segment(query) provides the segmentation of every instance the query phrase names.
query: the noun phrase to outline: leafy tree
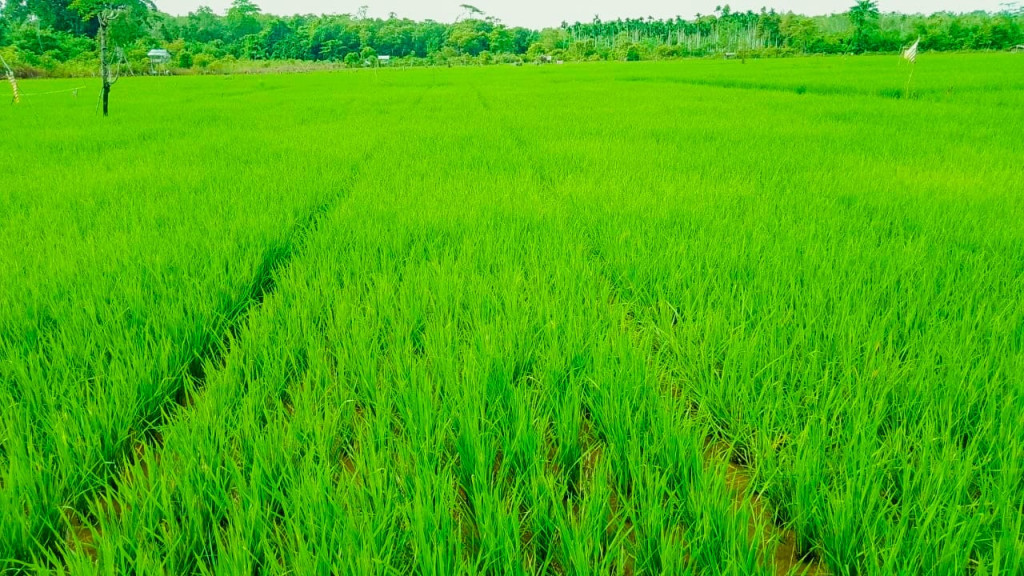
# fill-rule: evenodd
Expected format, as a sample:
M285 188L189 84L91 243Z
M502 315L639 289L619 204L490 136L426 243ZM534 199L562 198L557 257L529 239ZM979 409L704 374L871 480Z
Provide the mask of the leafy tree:
M85 32L86 23L81 19L78 12L68 4L68 0L16 0L5 7L5 11L10 10L11 12L20 11L27 15L35 17L38 28L50 28L56 31L80 34Z
M775 10L767 11L763 7L758 18L756 29L756 33L770 42L781 38L781 26L782 18Z
M370 46L365 46L360 53L361 59L365 62L369 62L370 64L375 66L377 63L377 59L378 55L375 49Z
M568 47L570 40L568 33L563 28L557 29L546 29L541 31L537 40L544 48L549 53L556 51L554 50L564 49Z
M231 34L232 40L239 40L250 35L259 34L261 27L258 17L262 11L256 4L249 0L233 0L231 5L226 14L225 21Z
M488 42L491 52L498 53L513 53L515 47L514 43L515 39L512 31L502 25L498 25L492 29L489 35Z
M194 62L192 53L184 49L176 53L176 63L178 67L186 69L192 68Z
M203 43L208 43L225 36L226 28L221 18L210 8L206 6L200 6L196 11L188 14L184 28L185 39L189 41Z
M459 53L474 56L489 48L490 34L493 29L491 24L483 20L469 19L453 25L447 41Z
M10 44L11 24L11 20L6 17L1 11L0 13L0 46L4 46Z
M808 53L813 51L821 34L816 22L812 18L788 13L782 19L780 26L780 33L787 45L797 48L804 53Z
M257 34L249 34L239 39L237 45L238 49L237 54L244 58L252 60L261 60L266 58L267 52L267 48L261 35Z
M512 28L513 42L512 52L516 54L524 54L537 37L537 33L528 29L520 27Z
M547 53L546 47L540 42L535 42L529 46L526 52L527 59L531 61L535 61Z
M0 5L0 25L8 29L12 27L14 23L20 23L26 21L31 14L31 12L26 4L25 0L8 0Z
M70 6L80 15L83 21L96 21L102 86L102 109L104 117L108 115L109 107L109 95L112 85L117 79L111 70L109 51L107 45L109 27L120 18L143 20L148 16L149 11L156 9L151 0L73 0Z
M857 4L850 8L848 15L854 29L853 42L853 46L855 50L862 52L870 49L871 39L875 36L878 29L878 23L880 15L877 2L873 0L858 0Z
M268 59L302 59L305 55L296 32L285 20L278 20L274 19L261 33L263 43L266 47Z
M448 30L448 26L436 22L428 21L418 25L412 34L411 38L413 53L418 56L423 57L439 52L444 47L447 40Z

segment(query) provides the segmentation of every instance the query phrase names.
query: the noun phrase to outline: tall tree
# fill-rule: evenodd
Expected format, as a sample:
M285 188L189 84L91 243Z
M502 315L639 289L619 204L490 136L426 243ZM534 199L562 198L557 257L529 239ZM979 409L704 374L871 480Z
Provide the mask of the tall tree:
M195 12L190 12L185 19L184 28L184 39L190 42L209 43L217 39L223 40L226 36L224 20L219 16L208 6L199 6Z
M82 33L83 23L74 10L69 7L68 0L25 0L24 5L28 13L36 17L40 26L54 28L52 29L65 32Z
M225 19L235 41L249 35L259 33L261 29L261 25L258 18L261 13L260 7L250 0L234 0L227 11Z
M98 26L97 31L97 37L100 53L100 64L102 84L102 109L104 117L108 115L110 90L117 78L111 71L110 54L108 47L108 35L110 24L120 17L145 19L150 10L156 10L152 0L73 0L70 6L77 11L83 21L96 20Z
M472 5L468 4L461 4L460 7L463 11L460 15L457 20L460 20L467 17L472 18L484 17L485 15L484 11Z
M878 28L880 13L876 0L858 0L856 4L850 8L848 15L854 28L853 44L855 49L862 51L869 49L869 40L872 36L872 32Z

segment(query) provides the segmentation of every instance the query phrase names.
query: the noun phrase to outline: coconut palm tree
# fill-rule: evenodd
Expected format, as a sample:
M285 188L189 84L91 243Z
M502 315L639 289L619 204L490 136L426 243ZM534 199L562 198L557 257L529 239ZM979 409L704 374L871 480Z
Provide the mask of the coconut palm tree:
M873 0L858 0L856 4L850 8L848 15L854 28L853 45L856 50L861 51L867 50L866 41L869 36L868 31L872 28L877 26L880 14L878 7L877 2Z

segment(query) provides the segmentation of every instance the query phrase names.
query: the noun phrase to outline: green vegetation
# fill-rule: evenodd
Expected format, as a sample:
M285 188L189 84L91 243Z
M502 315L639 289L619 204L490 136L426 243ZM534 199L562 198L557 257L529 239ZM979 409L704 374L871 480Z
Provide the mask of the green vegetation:
M457 23L418 22L392 15L388 19L369 18L364 14L275 16L266 14L251 0L235 0L223 16L204 6L182 18L153 11L146 17L121 18L110 27L113 46L120 50L116 63L139 74L148 71L147 51L163 47L173 54L171 69L178 73L209 73L259 70L268 67L295 69L297 62L316 62L321 67L358 67L375 65L377 55L391 56L390 65L460 65L552 60L647 60L732 54L750 58L813 54L836 54L898 51L920 38L923 51L1007 50L1024 43L1024 9L1008 7L999 13L936 13L931 15L880 13L876 1L859 0L847 13L812 17L770 10L735 12L726 4L710 15L662 20L646 18L571 23L538 31L508 26L469 5ZM99 51L94 39L100 22L87 13L85 22L70 0L5 0L0 7L0 48L20 76L95 76ZM76 4L98 4L96 0Z
M71 96L77 80L26 80L20 106L0 106L0 174L0 537L0 572L89 574L783 574L1019 574L1024 572L1024 176L1023 60L1015 54L922 57L908 95L906 64L893 57L618 63L588 66L427 69L250 76L120 79L117 115L99 118L94 94Z

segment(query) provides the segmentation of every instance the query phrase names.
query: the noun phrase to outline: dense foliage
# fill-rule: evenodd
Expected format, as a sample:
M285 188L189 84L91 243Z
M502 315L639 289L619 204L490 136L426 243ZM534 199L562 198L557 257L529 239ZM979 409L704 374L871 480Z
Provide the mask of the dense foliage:
M816 17L765 10L733 13L727 5L709 15L698 15L693 19L633 19L566 24L538 31L508 26L468 5L465 16L454 23L419 22L391 15L388 19L369 18L364 14L278 16L266 14L252 0L236 0L224 16L204 7L180 17L154 11L144 18L122 18L111 33L123 62L144 68L146 51L157 46L169 49L173 56L171 68L212 70L236 60L337 62L350 66L372 65L384 54L403 64L460 64L547 59L584 60L639 60L732 53L750 57L813 53L895 51L920 37L922 50L1005 50L1024 43L1024 10L1010 9L997 13L976 12L967 14L938 13L930 15L880 14L874 1L860 0L848 13ZM22 75L67 75L92 73L96 67L95 19L82 19L66 0L5 0L0 11L0 48Z

